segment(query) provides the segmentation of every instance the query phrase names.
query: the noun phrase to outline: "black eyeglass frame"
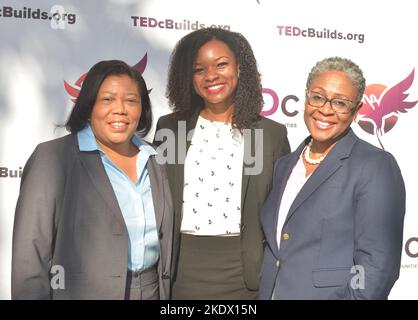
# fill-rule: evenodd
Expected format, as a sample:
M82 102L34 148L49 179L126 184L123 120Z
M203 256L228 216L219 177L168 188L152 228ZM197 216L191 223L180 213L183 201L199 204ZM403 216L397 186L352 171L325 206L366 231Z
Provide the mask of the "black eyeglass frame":
M358 104L357 105L354 101L347 99L339 98L335 98L329 99L325 96L322 94L318 92L306 90L305 94L307 103L308 103L311 107L319 109L323 107L326 103L330 102L331 107L334 112L340 114L347 114L351 112ZM324 102L321 106L313 105L310 102L311 96L309 96L313 93L324 98ZM343 111L339 110L333 105L333 101L342 101L350 105L348 110L347 111Z

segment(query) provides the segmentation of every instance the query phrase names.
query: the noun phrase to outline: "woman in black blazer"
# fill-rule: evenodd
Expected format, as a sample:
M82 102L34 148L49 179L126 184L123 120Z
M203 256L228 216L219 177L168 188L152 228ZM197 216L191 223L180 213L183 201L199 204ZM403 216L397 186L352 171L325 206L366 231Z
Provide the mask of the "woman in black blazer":
M255 58L249 43L241 34L217 28L208 28L191 32L178 42L171 56L167 93L170 104L174 112L159 119L154 141L164 156L161 160L167 163L167 171L175 208L173 299L253 299L257 295L263 248L263 234L260 227L259 210L271 187L273 163L276 159L290 151L285 126L260 116L263 103L261 82Z

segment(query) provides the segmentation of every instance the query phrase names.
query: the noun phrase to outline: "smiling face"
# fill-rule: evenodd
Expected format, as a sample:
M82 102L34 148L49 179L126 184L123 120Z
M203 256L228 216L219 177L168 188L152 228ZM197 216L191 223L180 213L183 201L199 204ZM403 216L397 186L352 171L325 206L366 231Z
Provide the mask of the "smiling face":
M305 123L318 149L326 149L335 143L349 127L354 119L360 106L358 106L350 112L346 114L339 114L335 113L328 102L321 108L315 108L311 106L305 100L305 106L304 117ZM313 91L322 95L329 99L338 98L354 101L357 101L358 92L355 86L346 73L341 71L331 70L321 74L312 80L308 92Z
M193 83L195 91L204 101L206 108L228 108L233 105L234 93L237 86L239 66L237 64L235 56L231 50L224 42L217 40L211 40L202 46L197 53L194 65Z
M98 143L103 149L107 148L116 151L129 147L131 137L137 129L142 110L141 103L141 99L137 83L127 75L110 75L103 81L98 92L91 116L91 127Z

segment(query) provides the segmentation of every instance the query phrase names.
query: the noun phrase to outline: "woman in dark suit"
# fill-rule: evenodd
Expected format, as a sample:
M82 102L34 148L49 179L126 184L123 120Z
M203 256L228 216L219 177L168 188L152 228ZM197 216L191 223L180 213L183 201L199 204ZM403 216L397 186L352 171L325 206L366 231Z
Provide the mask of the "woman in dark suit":
M91 68L87 75L66 126L71 134L37 146L24 168L14 222L12 262L12 299L168 299L170 292L170 269L173 219L171 197L164 167L156 163L156 151L142 139L150 129L152 119L151 106L146 85L140 73L122 61L113 60L99 62Z
M365 79L359 67L350 60L337 57L322 60L313 67L307 80L304 119L310 134L294 152L280 159L275 166L273 188L262 209L262 223L267 242L261 276L260 299L386 299L399 274L402 245L403 225L405 209L405 187L399 167L392 155L358 138L350 127L362 105L362 99L365 87Z
M253 299L257 296L263 249L263 238L259 218L259 210L270 189L274 161L290 151L284 126L259 115L263 104L261 83L254 55L248 42L241 34L216 28L208 28L195 31L182 38L177 44L171 57L167 90L169 102L175 112L159 119L154 141L164 152L169 182L173 193L175 212L174 264L173 299Z

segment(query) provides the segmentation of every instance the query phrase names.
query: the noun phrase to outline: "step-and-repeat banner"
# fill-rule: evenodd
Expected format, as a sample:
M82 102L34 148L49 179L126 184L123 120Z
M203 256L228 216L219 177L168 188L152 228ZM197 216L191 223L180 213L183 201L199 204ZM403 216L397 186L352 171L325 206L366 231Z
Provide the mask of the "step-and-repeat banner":
M213 26L242 33L250 42L256 55L262 76L265 105L263 111L264 115L287 126L292 151L307 134L302 115L306 79L311 67L320 59L336 55L352 59L364 70L367 81L362 117L358 123L353 124L354 131L363 139L392 153L401 167L407 190L407 200L401 273L390 295L390 299L418 299L418 225L418 199L414 194L418 187L415 158L415 139L418 135L418 77L414 71L418 66L418 58L416 6L414 1L402 0L359 1L305 0L282 1L270 0L214 0L210 1L190 0L123 0L5 1L0 2L0 279L0 299L10 299L11 247L13 220L23 166L37 144L66 134L66 130L55 127L65 122L82 83L83 76L98 60L121 59L132 65L140 63L150 92L154 115L154 126L159 116L169 113L165 92L169 56L177 40L186 34L198 28ZM384 95L395 86L399 93L396 97ZM403 104L409 106L406 112L399 112ZM154 130L147 136L152 140Z

